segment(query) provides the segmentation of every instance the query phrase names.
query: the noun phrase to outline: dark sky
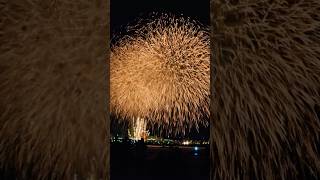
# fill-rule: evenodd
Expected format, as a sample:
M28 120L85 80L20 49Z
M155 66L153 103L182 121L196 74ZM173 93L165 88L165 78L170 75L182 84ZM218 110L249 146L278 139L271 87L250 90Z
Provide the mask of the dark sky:
M181 0L111 0L111 33L116 32L120 27L128 24L137 19L137 17L146 16L152 12L163 13L170 13L175 15L179 15L183 14L184 17L189 17L193 19L201 22L202 24L209 25L210 15L210 0L199 0L195 1Z
M192 20L196 20L200 22L205 25L209 25L210 21L210 0L199 0L195 1L181 0L111 0L111 15L110 19L111 29L111 37L113 34L117 34L123 29L121 28L127 25L127 24L132 23L138 18L149 17L147 16L154 12L159 13L169 13L174 15L186 17L190 17ZM196 130L192 130L188 135L188 138L199 139L206 138L207 140L209 136L209 132L208 128L200 128L200 134ZM118 126L114 124L112 128L123 129L118 124Z

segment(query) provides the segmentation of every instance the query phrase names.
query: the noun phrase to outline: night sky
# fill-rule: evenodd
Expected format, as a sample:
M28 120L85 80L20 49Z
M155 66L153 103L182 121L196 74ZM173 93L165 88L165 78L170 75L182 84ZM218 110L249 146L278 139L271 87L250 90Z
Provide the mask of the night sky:
M118 31L121 26L124 26L140 17L148 16L151 12L164 13L169 13L180 16L182 13L184 17L189 17L200 22L205 25L209 25L210 21L210 4L209 0L192 1L180 0L134 0L136 1L130 0L111 0L111 23L110 21L111 29L112 34Z
M149 17L150 14L154 12L159 13L167 13L172 14L178 16L189 17L193 20L197 20L204 25L209 26L210 20L210 1L208 0L195 1L177 0L118 0L111 0L111 4L110 8L111 12L110 20L111 30L111 39L121 31L123 31L125 26L136 21L139 18ZM185 138L198 139L209 139L209 128L200 127L199 134L194 128ZM115 133L119 133L119 131L125 131L125 128L119 126L123 125L117 125L112 122L112 127L111 132ZM178 137L170 137L173 138L180 138Z

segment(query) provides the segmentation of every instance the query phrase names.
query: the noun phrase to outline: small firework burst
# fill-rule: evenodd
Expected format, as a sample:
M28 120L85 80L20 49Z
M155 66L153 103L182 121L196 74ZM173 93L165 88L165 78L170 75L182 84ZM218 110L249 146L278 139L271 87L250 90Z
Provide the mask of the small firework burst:
M143 138L145 140L146 140L148 133L147 129L147 125L146 121L142 118L139 118L139 117L133 121L134 125L133 123L133 139L135 140L139 140Z

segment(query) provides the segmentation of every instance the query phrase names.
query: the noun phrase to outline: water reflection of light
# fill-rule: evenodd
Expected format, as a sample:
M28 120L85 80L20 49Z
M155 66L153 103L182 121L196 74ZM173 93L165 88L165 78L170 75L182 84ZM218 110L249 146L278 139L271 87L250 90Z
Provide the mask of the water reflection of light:
M196 156L200 155L196 152L193 154Z

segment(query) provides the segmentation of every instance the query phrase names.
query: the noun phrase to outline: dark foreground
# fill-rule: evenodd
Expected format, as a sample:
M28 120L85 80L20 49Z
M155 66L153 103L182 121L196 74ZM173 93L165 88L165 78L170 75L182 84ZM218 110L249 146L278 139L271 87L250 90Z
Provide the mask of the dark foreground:
M136 145L121 143L112 143L111 148L111 180L151 180L165 179L168 180L209 180L209 147L201 147L197 150L193 147L169 147Z

